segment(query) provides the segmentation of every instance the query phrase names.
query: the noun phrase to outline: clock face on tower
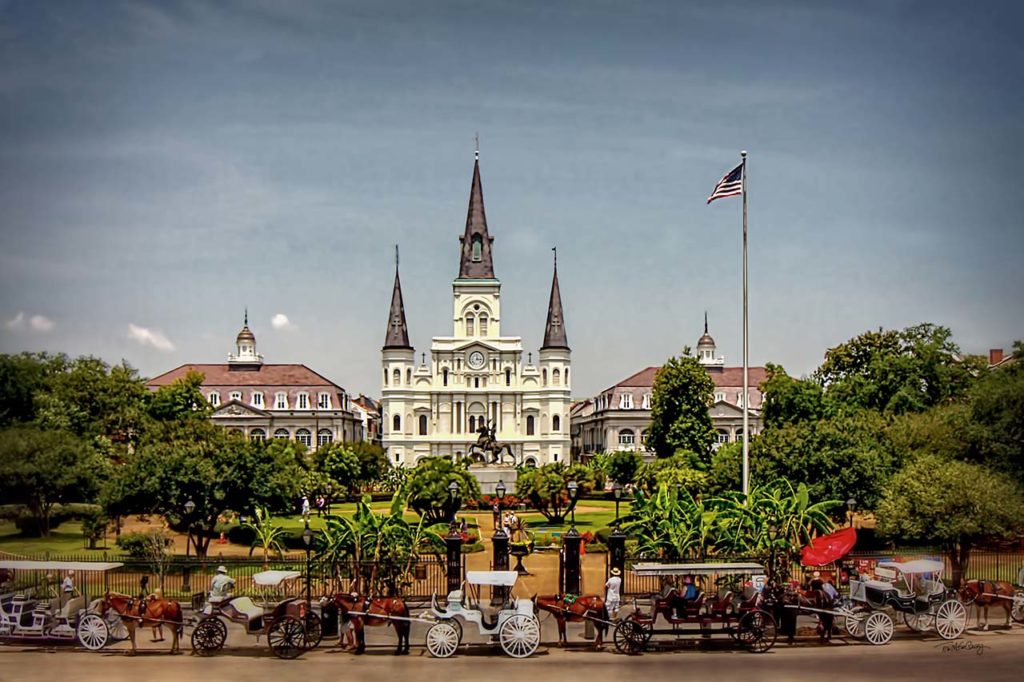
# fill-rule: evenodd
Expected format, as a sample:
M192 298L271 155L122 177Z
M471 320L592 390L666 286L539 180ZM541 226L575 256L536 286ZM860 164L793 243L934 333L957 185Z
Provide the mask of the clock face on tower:
M469 355L468 360L468 365L473 369L479 369L483 367L485 362L484 355L479 351L474 351Z

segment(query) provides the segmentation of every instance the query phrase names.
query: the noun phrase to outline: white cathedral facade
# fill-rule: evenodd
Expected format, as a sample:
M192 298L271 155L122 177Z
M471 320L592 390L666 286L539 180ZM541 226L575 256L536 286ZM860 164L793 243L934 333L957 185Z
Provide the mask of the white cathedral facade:
M570 460L569 408L571 403L570 350L565 332L556 262L547 314L544 341L535 361L531 352L524 361L521 337L503 335L501 324L501 285L495 274L492 257L493 238L487 230L478 156L474 166L466 225L461 242L459 274L453 283L452 334L433 338L428 362L424 354L418 365L414 348L410 345L397 266L387 332L382 352L382 441L392 465L413 466L425 457L468 457L483 428L491 428L498 443L508 444L516 463L539 465Z

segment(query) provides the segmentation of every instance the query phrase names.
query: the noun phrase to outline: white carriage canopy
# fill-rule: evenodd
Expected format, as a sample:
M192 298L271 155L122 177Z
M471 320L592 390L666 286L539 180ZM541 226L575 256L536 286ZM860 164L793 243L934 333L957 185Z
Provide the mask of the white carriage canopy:
M699 575L714 574L723 575L727 574L736 575L761 575L765 573L764 567L757 563L703 563L681 564L653 563L636 563L631 570L638 575Z
M883 561L879 562L877 566L894 568L905 574L941 573L944 568L943 562L934 560L920 559L907 562Z
M508 587L515 585L519 574L515 571L466 571L466 582L473 585L505 586Z
M294 579L302 576L302 573L298 571L272 570L255 573L252 577L254 584L261 586L276 586L284 581Z
M98 571L106 572L123 566L125 564L118 562L78 562L23 560L0 560L0 569L31 571L65 571L72 570L77 572Z

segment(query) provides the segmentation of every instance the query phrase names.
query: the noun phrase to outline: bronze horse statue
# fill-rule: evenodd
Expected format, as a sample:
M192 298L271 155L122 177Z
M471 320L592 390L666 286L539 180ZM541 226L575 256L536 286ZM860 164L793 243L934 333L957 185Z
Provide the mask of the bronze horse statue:
M496 440L494 425L488 424L482 424L477 431L479 435L476 443L470 446L468 454L470 455L477 454L483 458L486 463L496 464L502 461L506 455L515 463L515 456L508 444L501 444Z
M139 626L155 628L164 624L168 625L172 635L171 653L179 653L179 639L183 629L183 614L180 604L176 601L163 599L153 595L143 599L114 592L107 592L100 603L100 613L106 613L110 608L119 614L129 633L132 647L132 654L136 654L136 630Z
M355 593L336 593L325 600L324 609L336 609L341 620L351 620L357 641L357 647L354 653L358 655L365 653L365 626L393 626L398 637L398 644L394 655L408 655L410 646L409 637L411 626L409 609L402 599L395 597L365 598Z
M970 580L961 587L958 593L961 601L966 605L974 604L976 609L976 617L981 630L987 630L989 626L988 619L988 607L995 605L1004 609L1006 616L1005 627L1009 628L1015 590L1011 583L1003 581ZM980 616L983 608L985 623L980 624Z
M567 645L566 622L581 622L589 618L593 620L597 633L594 646L600 650L603 646L603 638L608 628L609 614L604 601L599 595L583 595L573 599L567 595L556 594L554 595L536 595L533 599L536 609L547 611L555 616L558 627L559 638L558 645L562 646Z

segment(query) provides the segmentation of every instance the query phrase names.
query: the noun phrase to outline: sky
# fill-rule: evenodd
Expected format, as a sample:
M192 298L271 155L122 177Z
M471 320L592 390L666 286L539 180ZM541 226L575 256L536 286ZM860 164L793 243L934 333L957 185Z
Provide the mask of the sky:
M541 343L556 245L566 328L573 351L574 396L587 397L696 343L707 310L712 334L729 366L742 364L741 200L705 201L716 183L748 149L750 363L780 362L794 376L814 371L828 348L867 330L931 322L948 326L964 351L980 354L1024 338L1024 232L1019 211L1024 120L1024 4L1017 2L640 2L582 1L282 2L272 1L51 2L0 0L0 352L47 350L126 361L150 377L185 363L221 362L232 349L246 310L265 362L302 362L351 391L380 396L379 369L394 272L394 245L399 243L407 322L417 354L429 350L431 336L451 335L451 298L471 179L476 134L496 273L503 285L503 331L535 352Z

